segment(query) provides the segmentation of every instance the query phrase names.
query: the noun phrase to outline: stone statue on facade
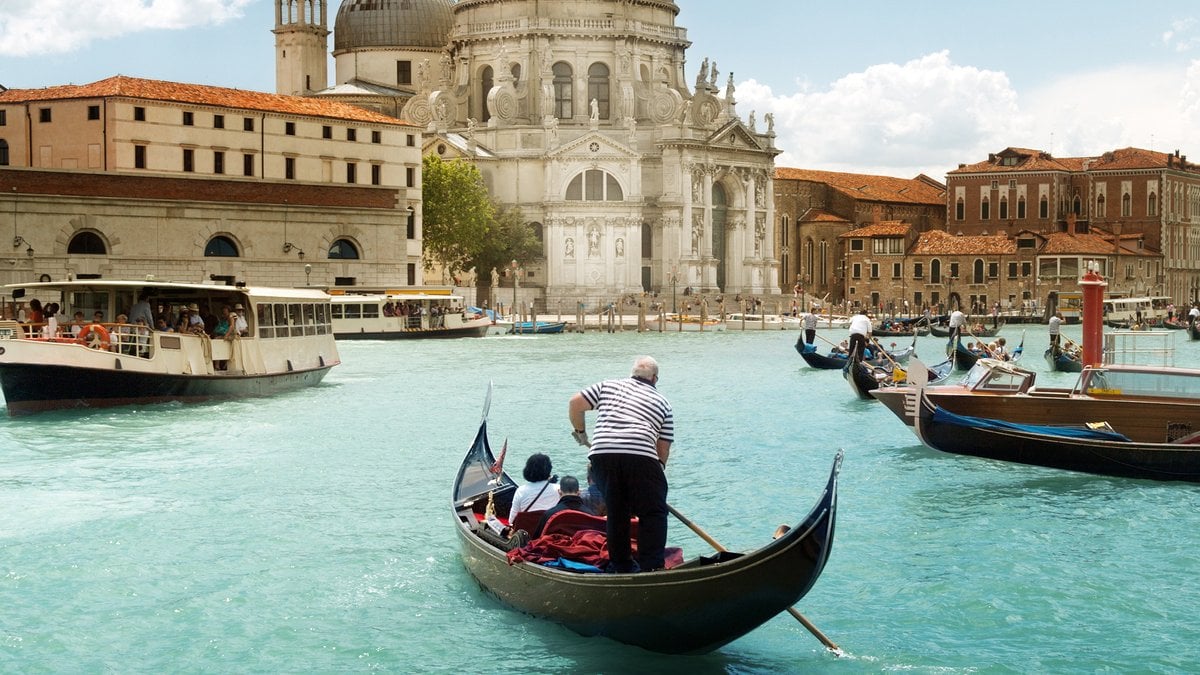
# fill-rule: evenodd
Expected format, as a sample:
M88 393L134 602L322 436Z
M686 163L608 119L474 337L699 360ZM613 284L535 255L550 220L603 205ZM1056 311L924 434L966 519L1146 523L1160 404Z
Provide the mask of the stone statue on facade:
M756 133L756 111L751 110L748 116L747 127L751 133Z
M698 90L703 88L707 82L709 69L709 61L707 57L705 57L702 62L696 80L696 89Z
M570 237L565 239L564 250L564 254L566 258L575 258L575 250L574 239Z
M587 234L588 244L588 257L593 257L599 254L600 234L599 228L595 225L589 227Z
M478 123L476 119L472 117L467 119L466 136L467 140L473 140L475 132L477 128Z
M764 116L767 126L767 135L774 135L774 115L771 113L766 113Z
M717 68L717 64L714 59L711 66L711 78L708 84L715 90L717 87L717 83L719 72Z
M733 72L729 72L728 78L726 86L725 97L727 101L732 102L734 98L735 87L734 86Z
M596 123L599 121L599 112L598 101L596 98L592 98L589 105L590 111L589 118L591 122Z

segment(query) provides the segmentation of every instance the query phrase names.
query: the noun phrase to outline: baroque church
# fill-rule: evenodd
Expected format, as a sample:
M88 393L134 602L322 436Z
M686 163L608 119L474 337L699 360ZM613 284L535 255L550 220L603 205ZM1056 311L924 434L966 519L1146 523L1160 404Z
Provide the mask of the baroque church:
M680 7L668 0L342 0L333 24L335 83L328 85L328 9L326 0L276 0L277 92L335 99L392 115L424 129L423 151L449 158L466 158L478 167L492 196L505 207L518 207L544 244L544 257L521 270L522 301L536 301L544 311L574 311L576 301L593 306L643 291L766 295L780 292L773 198L775 139L771 115L756 123L754 111L738 112L733 73L722 73L715 59L703 58L689 79L686 67L687 33L675 23Z

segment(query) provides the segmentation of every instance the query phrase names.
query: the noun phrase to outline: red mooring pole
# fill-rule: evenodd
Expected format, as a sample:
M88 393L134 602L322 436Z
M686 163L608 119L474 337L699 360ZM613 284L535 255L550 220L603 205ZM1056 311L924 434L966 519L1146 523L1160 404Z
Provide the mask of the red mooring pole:
M1103 304L1104 290L1108 283L1090 267L1080 280L1083 303L1082 314L1082 363L1086 366L1096 366L1102 363Z

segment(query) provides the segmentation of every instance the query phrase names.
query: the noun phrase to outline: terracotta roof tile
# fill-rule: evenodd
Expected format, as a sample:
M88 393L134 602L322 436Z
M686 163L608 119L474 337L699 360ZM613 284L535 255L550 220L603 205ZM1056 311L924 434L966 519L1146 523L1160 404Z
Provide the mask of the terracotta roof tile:
M826 222L849 223L850 221L838 215L816 208L809 208L798 220L798 222Z
M921 176L911 179L907 179L883 176L777 167L775 173L775 180L796 180L823 183L854 199L895 203L907 203L945 206L945 188L932 186L930 178Z
M1039 253L1052 255L1057 254L1087 254L1112 255L1117 252L1114 237L1097 234L1075 234L1063 232L1054 232L1046 235L1046 241ZM1147 249L1137 249L1135 240L1133 247L1123 242L1120 248L1120 255L1136 255L1156 257L1158 253ZM1127 238L1123 235L1122 240Z
M1127 147L1091 157L1054 158L1044 151L1018 148L1008 148L984 161L959 167L947 174L996 173L1006 173L1036 171L1067 171L1071 172L1094 171L1117 171L1143 169L1162 169L1167 167L1170 154L1139 148ZM1021 158L1015 166L1002 163L1004 158L1014 156ZM1178 159L1171 165L1178 170L1184 168ZM1196 166L1189 163L1186 169L1195 170Z
M85 85L62 85L36 89L11 89L0 93L0 103L19 103L56 100L96 98L128 98L214 106L287 114L321 117L370 123L411 126L406 122L375 112L344 103L316 98L282 95L220 87L119 76L115 76Z
M1007 255L1016 253L1016 242L1003 234L991 235L953 235L941 230L933 230L922 233L910 253L916 255L991 255L1000 254Z
M883 221L876 223L872 223L849 231L838 236L843 238L848 237L864 238L871 237L894 237L907 235L912 229L910 225L902 221L895 220L891 221Z

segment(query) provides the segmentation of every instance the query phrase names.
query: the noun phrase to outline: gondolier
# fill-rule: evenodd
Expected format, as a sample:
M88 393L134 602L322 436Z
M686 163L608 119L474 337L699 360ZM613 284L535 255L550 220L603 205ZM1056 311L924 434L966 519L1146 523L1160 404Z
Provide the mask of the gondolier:
M849 345L848 350L851 360L861 360L865 357L868 340L872 330L872 325L866 309L862 308L851 318L849 326Z
M1048 327L1050 346L1051 350L1058 350L1060 346L1060 337L1061 325L1063 321L1063 317L1061 313L1056 311L1054 315L1048 320Z
M819 315L814 311L809 311L804 315L803 320L804 335L805 343L811 345L815 343L816 331L819 320Z
M658 364L652 357L644 356L636 359L630 378L605 381L592 385L573 395L569 403L569 417L577 442L591 448L588 456L598 485L607 505L607 542L611 572L622 573L656 570L664 567L664 551L667 534L667 485L665 469L673 439L673 412L668 400L657 391ZM638 560L633 562L631 551L630 520L633 515L639 517ZM586 410L597 410L592 442L587 437L585 415Z
M949 319L948 326L950 331L949 338L952 341L961 334L961 330L966 321L966 316L961 310L956 308L951 314Z

